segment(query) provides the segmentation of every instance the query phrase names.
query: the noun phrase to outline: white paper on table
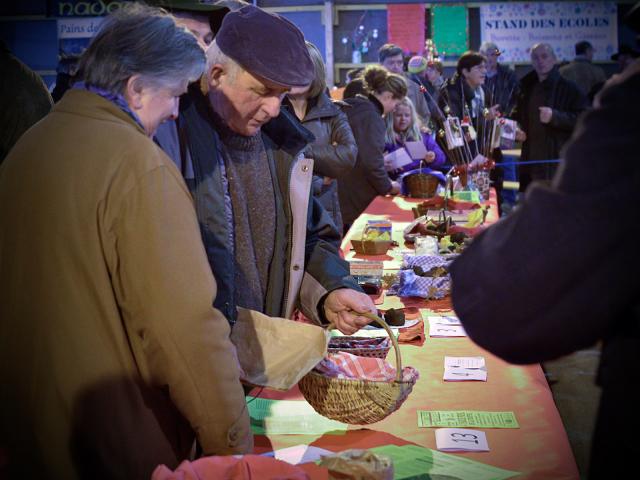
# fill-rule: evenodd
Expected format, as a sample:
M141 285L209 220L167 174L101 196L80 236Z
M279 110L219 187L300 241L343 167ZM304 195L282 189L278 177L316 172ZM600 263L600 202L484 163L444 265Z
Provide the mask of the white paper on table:
M448 452L457 451L472 451L481 452L490 451L487 441L485 432L477 430L452 428L443 428L435 430L437 450Z
M405 147L408 152L410 157L415 160L424 160L427 154L427 149L422 141L410 141L405 143Z
M273 457L293 465L303 464L320 460L322 456L327 456L334 455L334 452L314 446L303 445L294 446L277 450L263 454L263 456Z
M481 356L471 357L459 357L445 356L444 363L445 369L450 368L481 369L486 367L485 359Z
M428 319L430 324L451 325L461 325L459 318L455 316L429 316Z
M400 148L384 156L385 163L385 167L387 171L392 171L400 168L413 162L412 159L404 148Z
M430 337L465 337L466 333L464 329L461 325L451 325L435 324L430 322L429 329L429 333Z
M451 367L453 368L445 368L443 378L443 380L448 381L487 381L487 373L486 369L470 369Z

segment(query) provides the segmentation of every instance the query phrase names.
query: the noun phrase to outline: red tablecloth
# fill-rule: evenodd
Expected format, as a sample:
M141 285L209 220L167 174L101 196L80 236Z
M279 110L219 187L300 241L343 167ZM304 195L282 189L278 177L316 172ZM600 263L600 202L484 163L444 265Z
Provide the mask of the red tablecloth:
M420 377L413 391L400 410L380 422L365 427L350 426L346 435L324 435L319 438L305 435L280 435L258 436L256 440L256 453L304 443L308 443L334 451L350 448L364 448L388 444L412 443L435 449L434 428L417 428L417 410L458 410L513 411L520 425L519 429L484 429L491 451L483 453L458 453L465 457L498 467L521 472L520 478L535 479L579 479L578 470L563 426L544 375L539 365L517 366L506 363L475 345L467 338L428 338L429 333L423 346L401 345L403 365L412 365L420 371ZM413 218L411 207L420 201L399 197L377 197L355 223L343 242L343 249L348 259L355 255L347 250L350 246L349 237L360 230L368 219L390 219L394 224L394 237L402 237L402 224L408 224ZM444 355L451 356L485 356L488 374L488 382L446 382L442 380ZM382 308L416 305L429 308L430 302L415 300L403 302L398 298L387 296ZM401 241L399 246L388 256L372 257L385 260L385 268L398 268L401 257L397 252L406 249ZM302 399L299 390L295 388L286 393L264 391L260 396L281 399ZM327 472L314 465L308 465L303 468L315 479L327 478ZM498 217L494 192L492 191L488 221L497 221ZM442 301L436 305L442 308Z

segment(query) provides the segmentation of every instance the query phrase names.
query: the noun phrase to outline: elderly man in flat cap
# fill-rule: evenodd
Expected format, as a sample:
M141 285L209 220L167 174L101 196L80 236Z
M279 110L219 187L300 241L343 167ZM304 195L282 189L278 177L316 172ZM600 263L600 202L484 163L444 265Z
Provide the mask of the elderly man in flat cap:
M252 6L246 6L225 16L220 30L207 51L207 71L200 84L193 84L182 100L177 126L181 154L173 159L181 169L194 198L206 252L218 286L215 304L233 324L237 316L237 306L280 317L291 317L296 307L318 324L334 323L343 333L352 334L370 321L358 314L376 310L371 299L361 292L337 250L340 238L327 213L310 195L313 163L301 155L304 147L314 137L288 113L279 109L284 93L308 85L313 78L314 70L301 32L286 19ZM162 146L167 139L155 138Z

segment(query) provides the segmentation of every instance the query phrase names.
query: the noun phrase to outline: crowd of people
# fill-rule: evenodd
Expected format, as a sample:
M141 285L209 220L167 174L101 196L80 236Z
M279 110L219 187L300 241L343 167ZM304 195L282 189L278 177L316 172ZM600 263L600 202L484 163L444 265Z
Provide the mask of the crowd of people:
M520 79L499 60L500 48L491 42L460 56L453 76L445 79L443 63L418 56L407 59L400 47L388 43L379 49L379 64L352 73L342 100L331 99L321 52L289 20L245 3L226 1L193 11L132 4L109 16L82 56L65 94L30 96L33 108L3 134L0 183L0 450L4 450L9 474L30 478L146 478L159 463L173 467L193 455L248 453L253 446L240 369L230 335L240 307L287 319L297 312L319 326L333 325L348 336L367 324L376 307L354 280L339 253L342 236L376 196L401 194L405 175L418 170L443 180L452 167L487 173L502 157L489 132L501 116L517 121L522 150L519 178L523 204L501 224L480 237L453 267L455 307L473 339L513 362L540 361L600 339L638 338L637 289L616 275L637 267L637 254L628 262L618 240L625 233L608 206L630 199L639 182L634 170L623 177L627 156L636 151L634 90L640 77L636 61L610 84L591 62L593 48L585 41L576 45L576 60L560 69L552 44L531 45L532 70ZM604 321L587 329L579 326L605 282L615 277L622 282L596 315ZM571 343L549 342L544 350L531 354L555 322L564 320L580 337ZM420 144L427 153L398 168L390 166L388 156L412 142ZM593 266L585 281L585 264L564 262L574 253L565 229L591 239L575 256ZM553 287L552 301L541 310L522 285ZM514 268L517 253L529 248L543 258L532 267ZM609 436L620 422L610 406L598 430ZM633 318L620 334L607 323L613 312ZM45 88L23 66L3 52L35 89ZM496 316L509 336L496 339L486 321ZM518 330L526 322L540 332L520 341ZM600 159L617 151L611 171ZM611 185L596 182L613 174ZM585 218L570 216L580 206ZM605 251L617 262L601 261ZM610 371L605 382L617 384Z

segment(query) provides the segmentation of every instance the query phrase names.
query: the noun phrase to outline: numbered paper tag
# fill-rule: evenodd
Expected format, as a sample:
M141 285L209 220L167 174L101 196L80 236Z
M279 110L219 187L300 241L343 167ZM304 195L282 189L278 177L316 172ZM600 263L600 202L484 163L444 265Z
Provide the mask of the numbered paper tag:
M453 325L462 325L458 317L452 315L448 316L429 316L428 319L430 324Z
M472 451L481 452L490 451L487 441L485 432L477 430L448 428L442 428L435 431L437 450L448 452L463 451Z
M452 368L477 369L481 369L486 368L485 358L481 356L471 357L457 357L445 356L445 362L444 360L445 369Z
M430 323L429 328L429 333L430 337L465 337L466 333L464 329L461 325L446 325Z
M444 367L444 374L443 379L446 381L487 381L487 371L484 357L453 357L445 356Z

